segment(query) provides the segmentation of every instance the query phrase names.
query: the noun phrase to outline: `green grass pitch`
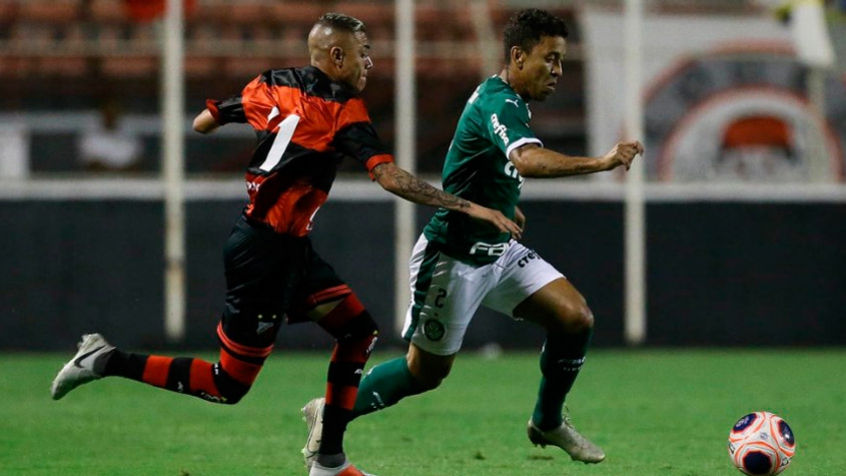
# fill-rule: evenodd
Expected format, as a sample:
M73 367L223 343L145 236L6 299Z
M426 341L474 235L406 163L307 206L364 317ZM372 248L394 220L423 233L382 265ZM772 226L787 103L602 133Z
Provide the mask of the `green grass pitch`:
M525 437L525 423L532 409L539 371L535 353L508 353L491 360L469 352L459 356L452 374L438 391L408 399L392 409L353 421L347 435L346 452L361 468L382 476L704 476L739 475L727 457L726 437L735 420L751 410L770 410L784 417L794 429L798 452L786 476L838 476L846 473L846 350L780 350L593 350L568 401L576 427L606 449L607 461L591 466L573 462L557 448L535 449ZM95 476L100 475L211 476L306 475L299 452L307 432L298 409L310 398L321 394L328 353L296 354L279 350L270 358L251 393L236 406L216 405L120 379L101 380L79 388L59 402L50 401L49 386L56 371L70 355L1 354L0 361L0 473L4 476ZM393 355L376 354L371 362L383 361Z

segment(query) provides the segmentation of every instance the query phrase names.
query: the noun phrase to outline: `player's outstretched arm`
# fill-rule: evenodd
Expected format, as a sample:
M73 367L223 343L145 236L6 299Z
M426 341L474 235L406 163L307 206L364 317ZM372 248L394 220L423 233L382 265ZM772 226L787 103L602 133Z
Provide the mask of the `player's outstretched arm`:
M521 176L547 178L586 174L611 170L623 165L628 171L635 156L644 152L643 145L637 141L632 142L621 142L615 145L608 153L601 157L582 157L568 156L530 143L514 150L510 153L509 158Z
M208 109L204 109L201 113L196 116L193 122L193 127L194 131L206 134L210 133L217 129L220 125Z
M376 181L386 190L409 201L419 204L440 207L451 210L465 213L474 218L490 223L502 232L511 233L513 237L519 239L522 231L520 227L497 210L490 209L440 190L392 163L384 163L375 167L372 171Z

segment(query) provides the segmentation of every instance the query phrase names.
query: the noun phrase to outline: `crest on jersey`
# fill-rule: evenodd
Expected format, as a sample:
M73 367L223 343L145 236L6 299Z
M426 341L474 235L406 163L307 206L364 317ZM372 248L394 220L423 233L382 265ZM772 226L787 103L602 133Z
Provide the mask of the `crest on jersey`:
M423 332L427 339L434 341L441 341L444 337L446 332L445 327L441 322L433 319L429 319L424 322L423 327Z

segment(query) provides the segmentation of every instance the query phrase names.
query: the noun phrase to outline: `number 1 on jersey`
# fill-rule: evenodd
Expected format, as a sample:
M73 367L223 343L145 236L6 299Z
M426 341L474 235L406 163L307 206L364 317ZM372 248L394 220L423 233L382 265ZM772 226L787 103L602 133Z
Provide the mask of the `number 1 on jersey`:
M287 117L279 124L279 128L273 144L264 161L259 168L265 172L269 172L279 163L293 136L296 128L300 119L299 116L292 114Z

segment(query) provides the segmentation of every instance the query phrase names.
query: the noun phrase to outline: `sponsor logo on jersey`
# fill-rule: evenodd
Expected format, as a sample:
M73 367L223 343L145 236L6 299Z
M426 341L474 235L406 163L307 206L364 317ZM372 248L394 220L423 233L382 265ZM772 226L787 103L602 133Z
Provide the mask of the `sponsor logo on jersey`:
M495 113L491 115L491 123L493 127L493 132L499 136L505 146L509 145L509 140L507 136L507 127L499 122L498 116Z
M501 256L509 249L509 243L505 242L505 243L492 244L481 242L476 242L470 249L469 253L475 255Z
M519 108L519 103L514 99L505 99L506 104L507 103L511 103L515 105L514 106Z
M518 180L520 189L523 186L524 178L520 175L518 171L510 160L505 163L504 169L504 173L508 176L514 179Z

